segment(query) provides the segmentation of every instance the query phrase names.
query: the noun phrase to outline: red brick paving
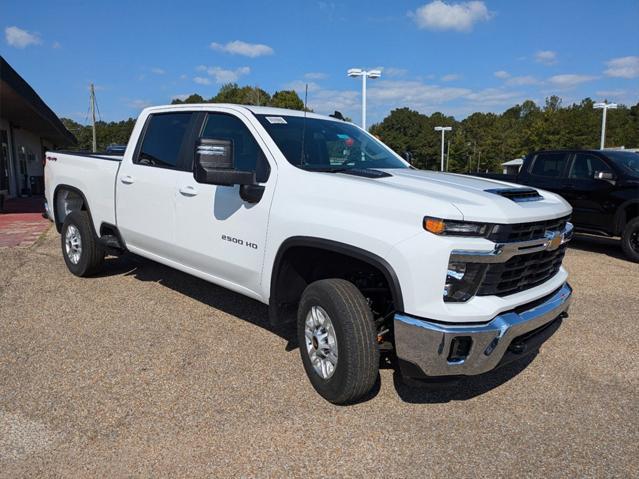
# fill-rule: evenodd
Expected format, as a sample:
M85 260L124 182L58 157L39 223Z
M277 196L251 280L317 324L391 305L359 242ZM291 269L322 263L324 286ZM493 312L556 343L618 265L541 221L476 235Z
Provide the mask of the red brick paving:
M4 212L0 213L0 248L5 247L23 247L32 245L40 236L52 223L48 220L42 217L42 198L27 198L23 199L13 199L5 201Z

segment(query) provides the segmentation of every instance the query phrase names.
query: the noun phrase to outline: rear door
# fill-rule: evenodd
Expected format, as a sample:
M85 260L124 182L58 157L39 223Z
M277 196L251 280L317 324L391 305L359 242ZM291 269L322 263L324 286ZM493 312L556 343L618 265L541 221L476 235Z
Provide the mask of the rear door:
M118 227L129 248L135 252L146 253L168 259L175 259L175 215L177 188L177 173L184 163L184 149L187 137L192 130L196 115L191 112L154 113L148 117L140 138L130 161L123 161L116 182L116 210Z
M536 154L531 164L528 168L527 173L521 180L522 184L554 192L562 195L565 193L567 185L566 170L569 156L569 152L544 152Z
M232 186L222 186L197 183L192 172L195 144L191 144L189 171L178 173L176 208L176 244L181 263L210 276L212 280L244 293L259 292L270 208L275 187L276 177L275 165L255 128L244 115L230 111L207 112L200 130L200 138L232 141L236 170L255 171L257 183L266 186L260 202L252 204L241 199L238 185Z
M569 201L573 207L573 222L578 226L596 230L608 231L612 229L612 222L614 217L615 203L610 200L610 194L614 188L611 181L596 179L594 175L598 172L614 173L611 167L600 157L591 153L584 152L575 154L571 162L568 175L568 191Z

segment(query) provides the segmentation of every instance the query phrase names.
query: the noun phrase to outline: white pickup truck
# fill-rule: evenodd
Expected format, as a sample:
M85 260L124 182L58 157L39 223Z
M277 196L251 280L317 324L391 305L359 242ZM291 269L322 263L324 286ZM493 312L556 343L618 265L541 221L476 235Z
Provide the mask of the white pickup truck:
M454 174L417 170L370 134L340 118L273 108L217 104L152 107L142 111L123 157L57 152L46 153L46 211L61 233L62 254L70 272L82 277L98 272L106 254L133 252L268 304L270 321L276 324L287 318L286 309L297 310L297 333L304 368L315 390L331 403L350 403L367 394L377 379L381 352L394 358L403 375L414 378L451 377L480 374L536 351L557 329L567 313L572 293L562 261L572 231L570 206L556 194L506 183Z

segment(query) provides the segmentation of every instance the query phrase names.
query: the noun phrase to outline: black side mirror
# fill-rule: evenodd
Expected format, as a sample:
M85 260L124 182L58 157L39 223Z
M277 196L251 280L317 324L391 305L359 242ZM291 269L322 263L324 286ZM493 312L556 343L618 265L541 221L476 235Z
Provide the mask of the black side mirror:
M247 171L239 171L234 168L234 157L233 144L231 140L208 139L201 139L196 142L194 169L194 177L197 182L202 183L229 186L237 184L255 184L255 173Z
M255 172L236 170L234 162L234 153L233 142L228 140L201 138L196 144L193 176L198 183L226 186L240 185L240 195L243 200L250 203L256 203L260 201L264 191L264 186L256 184Z

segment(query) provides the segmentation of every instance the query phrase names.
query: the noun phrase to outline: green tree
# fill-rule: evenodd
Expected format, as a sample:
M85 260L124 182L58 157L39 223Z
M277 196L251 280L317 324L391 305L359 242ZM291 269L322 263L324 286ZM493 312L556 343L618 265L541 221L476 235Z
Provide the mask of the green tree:
M298 110L304 110L304 103L298 95L294 90L283 90L281 91L276 91L271 98L269 106L276 107Z

